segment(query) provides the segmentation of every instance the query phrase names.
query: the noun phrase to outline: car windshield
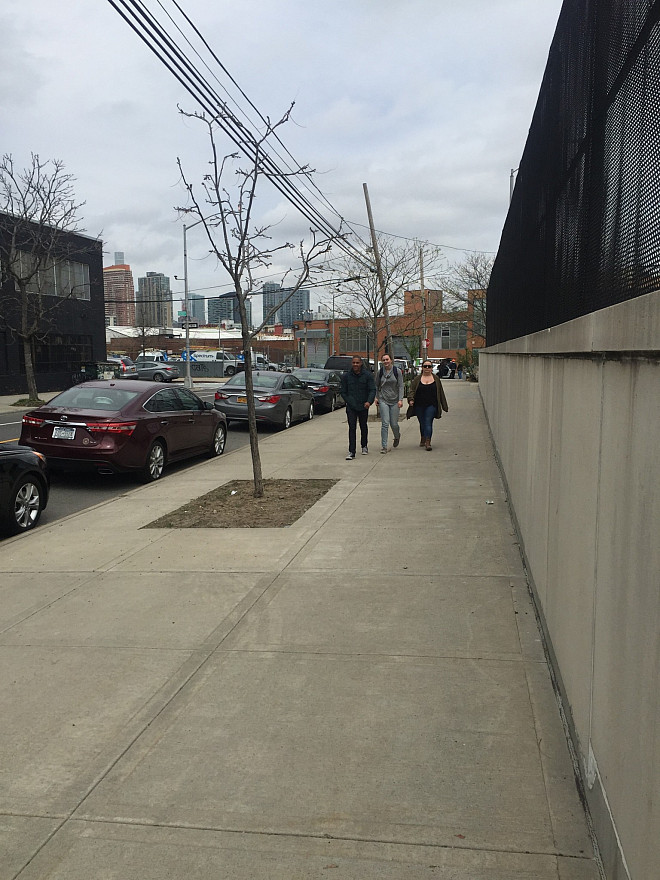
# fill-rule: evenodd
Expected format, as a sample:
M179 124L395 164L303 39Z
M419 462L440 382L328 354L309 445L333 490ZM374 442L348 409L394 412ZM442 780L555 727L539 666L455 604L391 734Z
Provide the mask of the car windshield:
M138 392L112 387L81 387L77 386L63 392L51 400L48 406L58 408L65 407L88 410L119 411L138 396Z
M303 381L307 380L326 381L326 372L322 370L308 369L299 369L294 371L294 375Z
M276 373L270 372L255 372L253 375L253 383L255 387L264 388L274 388L278 385L280 378ZM234 387L245 388L245 373L240 373L232 377L225 383L225 387Z

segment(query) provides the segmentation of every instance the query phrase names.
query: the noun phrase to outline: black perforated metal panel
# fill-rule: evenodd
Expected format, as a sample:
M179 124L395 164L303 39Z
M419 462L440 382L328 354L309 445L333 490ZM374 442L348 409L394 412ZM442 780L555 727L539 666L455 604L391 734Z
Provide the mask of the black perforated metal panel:
M541 330L660 288L660 0L565 0L558 24L488 290L487 343L491 345Z

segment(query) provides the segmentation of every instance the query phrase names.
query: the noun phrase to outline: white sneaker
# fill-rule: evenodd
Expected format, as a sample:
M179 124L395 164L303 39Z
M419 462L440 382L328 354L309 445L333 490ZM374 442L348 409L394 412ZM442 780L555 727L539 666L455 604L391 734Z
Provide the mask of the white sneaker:
M354 460L355 456L355 453L350 453L350 451L346 457L346 460Z
M362 455L367 455L368 453L368 449L367 447L363 447L361 451Z
M381 454L386 454L388 451L387 447L382 447L381 450Z

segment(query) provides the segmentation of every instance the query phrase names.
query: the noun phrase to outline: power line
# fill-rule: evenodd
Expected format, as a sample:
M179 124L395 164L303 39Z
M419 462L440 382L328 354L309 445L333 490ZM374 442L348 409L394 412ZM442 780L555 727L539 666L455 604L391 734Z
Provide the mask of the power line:
M432 242L413 237L405 236L380 230L375 230L378 234L393 238L420 243L443 249L449 249L469 253L496 254L496 251L481 250L477 249L460 247L443 244L436 244ZM369 228L366 224L362 224L356 221L351 221L351 225L354 225L365 228Z
M342 237L341 231L328 221L294 185L291 178L292 173L309 178L310 174L296 162L296 169L290 169L288 174L282 171L263 145L263 137L255 134L239 121L209 83L140 0L108 0L113 7L211 118L270 181L275 187L302 215L327 236L335 239L336 245L348 255L362 263L366 262L362 252ZM341 215L335 211L341 222Z

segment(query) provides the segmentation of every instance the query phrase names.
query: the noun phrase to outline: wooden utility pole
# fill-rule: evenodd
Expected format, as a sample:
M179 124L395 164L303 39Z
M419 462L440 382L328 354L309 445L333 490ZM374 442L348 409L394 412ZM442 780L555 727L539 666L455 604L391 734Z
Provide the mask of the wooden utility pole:
M428 353L428 349L426 345L427 333L426 298L424 284L423 248L420 246L419 254L420 274L420 289L422 301L422 329L421 350L420 354L423 359Z
M392 358L394 356L387 300L387 294L383 276L379 250L376 237L367 184L363 182L363 187L365 198L373 248L377 274L381 293L382 303L382 308L385 322L386 334L386 344L385 348ZM378 354L378 341L376 337L374 341L374 369L377 370Z

